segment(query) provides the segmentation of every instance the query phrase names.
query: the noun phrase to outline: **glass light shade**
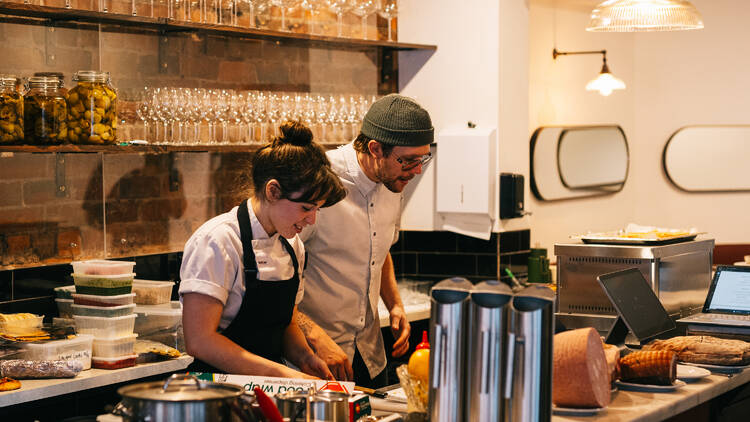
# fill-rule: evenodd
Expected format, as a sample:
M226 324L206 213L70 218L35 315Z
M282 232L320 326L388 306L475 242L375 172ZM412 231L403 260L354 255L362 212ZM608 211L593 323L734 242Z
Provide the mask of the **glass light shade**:
M625 83L620 79L615 77L607 71L603 71L594 79L587 83L586 90L591 91L597 91L604 96L608 96L615 90L625 89L626 87Z
M652 31L669 31L699 29L704 27L701 15L691 3L685 0L607 0L597 6L592 12L590 21L586 28L587 31L598 32L629 32Z

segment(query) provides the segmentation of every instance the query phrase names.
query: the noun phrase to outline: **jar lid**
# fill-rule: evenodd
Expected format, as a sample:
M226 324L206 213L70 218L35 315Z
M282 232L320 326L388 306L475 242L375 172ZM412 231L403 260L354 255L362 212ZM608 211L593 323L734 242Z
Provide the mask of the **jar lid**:
M62 87L62 80L56 77L44 76L33 76L28 79L28 83L30 87L35 88L55 88Z
M33 76L38 77L51 77L58 78L60 81L60 87L64 87L64 74L61 72L35 72Z
M106 83L110 81L110 76L109 72L98 71L92 70L82 70L75 73L72 79L73 81L96 82Z
M9 87L14 87L16 86L17 78L15 75L9 74L3 74L1 75L0 76L0 86Z

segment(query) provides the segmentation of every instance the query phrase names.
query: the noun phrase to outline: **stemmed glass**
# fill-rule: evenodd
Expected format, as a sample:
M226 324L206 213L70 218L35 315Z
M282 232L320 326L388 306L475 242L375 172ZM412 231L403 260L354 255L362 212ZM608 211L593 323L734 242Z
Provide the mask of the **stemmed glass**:
M376 12L379 6L376 0L357 0L351 12L353 13L361 18L362 34L363 39L368 39L367 28L367 17L372 14Z
M149 121L151 120L150 115L151 110L152 106L152 99L153 95L151 91L147 86L137 93L137 97L138 105L137 103L136 113L139 119L143 122L144 128L144 140L150 141Z
M351 10L354 5L352 2L356 0L326 0L329 9L337 15L337 22L338 30L337 34L338 38L343 36L343 15L347 12Z
M324 4L324 0L302 0L300 6L304 9L309 11L310 15L309 22L309 26L308 30L310 34L315 34L315 16L319 11Z
M259 129L256 140L261 144L265 143L267 137L266 130L266 122L268 115L268 105L267 101L268 97L266 92L258 92L254 98L253 112L255 123Z
M298 0L271 0L271 4L275 6L280 8L281 14L281 31L290 31L286 26L285 13L287 8L294 6Z
M392 20L398 13L398 0L379 0L380 4L379 3L378 13L380 16L387 20L388 34L388 41L393 41L392 34Z

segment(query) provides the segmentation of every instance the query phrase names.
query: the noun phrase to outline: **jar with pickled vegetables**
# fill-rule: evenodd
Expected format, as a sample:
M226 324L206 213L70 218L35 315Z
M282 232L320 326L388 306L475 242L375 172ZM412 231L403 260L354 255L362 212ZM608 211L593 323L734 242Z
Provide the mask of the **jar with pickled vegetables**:
M34 76L28 79L29 90L24 94L24 122L25 142L29 144L44 145L55 145L67 142L67 112L66 102L61 87L61 81L55 77Z
M0 75L0 144L16 144L24 142L24 131L23 100L21 95L16 89L16 76L12 75Z
M78 84L67 93L68 119L68 140L75 144L116 144L117 115L117 98L116 93L110 82L109 72L89 71L78 71L72 79Z

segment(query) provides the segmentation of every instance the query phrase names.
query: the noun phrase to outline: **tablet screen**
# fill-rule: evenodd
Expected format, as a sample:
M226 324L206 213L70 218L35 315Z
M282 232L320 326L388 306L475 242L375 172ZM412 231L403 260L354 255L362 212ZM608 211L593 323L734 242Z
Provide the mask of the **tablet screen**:
M675 323L670 317L642 274L637 268L629 269L601 275L597 279L612 303L631 332L641 341L648 339L675 328Z

